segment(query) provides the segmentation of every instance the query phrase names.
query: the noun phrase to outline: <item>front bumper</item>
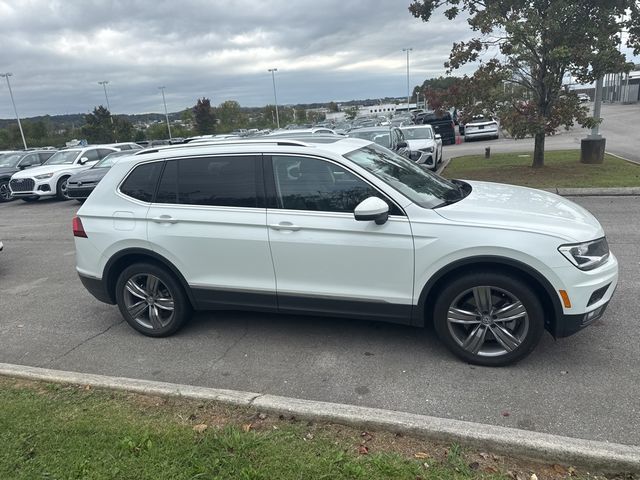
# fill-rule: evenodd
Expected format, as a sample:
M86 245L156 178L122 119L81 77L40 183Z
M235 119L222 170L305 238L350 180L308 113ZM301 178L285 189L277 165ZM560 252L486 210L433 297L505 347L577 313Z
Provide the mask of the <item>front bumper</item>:
M582 271L573 266L563 267L561 276L565 282L565 290L571 302L571 308L564 307L562 314L557 319L553 333L555 337L565 337L573 334L586 327L602 317L617 288L618 280L618 263L615 255L611 254L609 258L605 264L591 271Z
M32 179L23 179L33 182L33 187L26 189L16 189L13 179L10 183L11 196L15 198L26 197L32 197L51 196L55 195L55 188L46 180L41 180L30 178Z
M420 154L416 158L412 158L417 164L421 164L426 166L431 169L436 169L435 160L435 153L431 153L417 150L419 151L412 152L412 154Z

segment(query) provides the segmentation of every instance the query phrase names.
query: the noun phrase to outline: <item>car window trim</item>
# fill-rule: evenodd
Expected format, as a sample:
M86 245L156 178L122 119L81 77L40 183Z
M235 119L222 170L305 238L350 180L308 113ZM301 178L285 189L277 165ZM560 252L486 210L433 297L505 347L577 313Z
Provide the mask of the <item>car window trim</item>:
M267 208L271 208L280 210L316 213L347 214L353 215L353 212L334 212L322 210L307 210L285 209L282 203L282 199L278 197L275 182L275 174L273 169L272 156L281 156L302 157L329 162L342 168L350 173L362 181L380 195L380 197L390 205L390 211L394 205L398 211L401 212L401 215L394 214L389 216L396 217L407 217L405 210L396 202L361 175L348 167L348 166L329 158L310 154L292 153L281 153L275 153L263 154L263 161L265 176L265 188L267 195Z

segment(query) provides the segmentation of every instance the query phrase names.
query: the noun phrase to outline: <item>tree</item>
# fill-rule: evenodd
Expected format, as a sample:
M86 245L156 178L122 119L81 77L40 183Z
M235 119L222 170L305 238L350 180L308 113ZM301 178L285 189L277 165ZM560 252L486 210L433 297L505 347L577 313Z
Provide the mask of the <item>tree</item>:
M111 143L115 141L114 132L114 123L110 112L104 106L100 105L95 107L92 113L85 115L85 120L86 124L81 129L83 135L89 143Z
M336 102L332 101L328 103L327 107L329 112L333 113L338 112L339 112L339 108Z
M351 106L353 107L348 107L344 109L346 119L348 120L352 120L356 117L358 112L358 108L355 106Z
M193 114L195 125L195 129L198 135L214 134L216 125L216 117L208 98L203 97L202 99L198 99L196 104L193 108Z
M474 108L480 103L483 108L496 112L505 100L498 94L501 88L506 93L506 85L517 85L527 92L531 101L510 99L511 112L501 120L519 126L515 129L518 135L533 135L535 139L533 167L543 167L545 135L554 132L558 125L569 126L575 122L587 128L599 120L588 116L583 108L569 96L563 96L562 81L568 72L580 83L590 83L604 74L628 71L629 67L618 48L621 43L621 30L629 31L627 45L634 49L634 54L640 53L640 4L635 0L584 0L580 1L552 0L416 0L411 3L409 9L414 16L427 23L437 8L445 7L444 15L451 20L462 14L469 15L468 22L476 37L468 41L454 43L449 59L445 64L449 72L471 62L482 61L484 55L502 54L503 60L494 58L483 64L474 76L465 80L467 85L477 96L476 101L464 106ZM486 96L477 86L490 83L490 93Z
M247 124L247 119L245 114L241 110L240 104L236 101L228 100L219 105L216 111L220 124L221 131L228 132L241 128L245 128Z

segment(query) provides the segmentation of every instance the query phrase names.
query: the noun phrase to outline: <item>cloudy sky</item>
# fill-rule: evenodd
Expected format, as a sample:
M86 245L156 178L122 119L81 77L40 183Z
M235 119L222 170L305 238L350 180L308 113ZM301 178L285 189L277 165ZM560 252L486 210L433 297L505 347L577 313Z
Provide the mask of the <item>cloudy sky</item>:
M411 16L408 10L409 0L27 0L0 0L0 72L12 72L11 82L19 114L25 116L86 112L105 102L104 91L97 81L106 80L111 110L115 113L162 112L162 99L158 86L165 85L168 110L175 111L194 105L198 97L207 96L215 105L232 98L244 106L261 106L274 101L271 76L267 69L276 67L277 98L280 104L321 102L406 95L406 58L402 48L412 47L410 62L412 87L426 79L444 74L443 64L454 41L469 38L470 32L465 20L448 21L441 13L426 24ZM0 78L0 118L14 117L5 80Z
M114 113L160 112L163 100L157 86L165 85L168 111L176 111L195 104L197 97L207 96L216 104L231 98L244 106L259 106L274 102L271 75L266 69L276 67L278 100L281 104L406 95L406 58L401 48L412 47L410 61L412 86L427 78L444 74L443 65L453 41L470 35L465 21L449 22L443 17L426 24L411 16L408 10L409 0L128 0L0 0L1 35L0 72L12 72L11 83L19 114L23 116L86 112L105 102L104 93L97 81L106 80L110 106ZM6 82L0 78L0 118L11 118L13 114Z

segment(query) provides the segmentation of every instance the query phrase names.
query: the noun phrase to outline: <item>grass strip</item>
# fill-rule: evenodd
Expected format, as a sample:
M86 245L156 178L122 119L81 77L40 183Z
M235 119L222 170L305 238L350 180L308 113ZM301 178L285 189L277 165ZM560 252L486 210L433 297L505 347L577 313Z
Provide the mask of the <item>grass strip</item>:
M454 158L443 172L444 177L514 184L536 188L632 187L640 187L640 166L606 154L603 164L597 165L583 164L579 162L580 150L545 151L545 167L535 169L531 167L532 153L502 153L492 154L490 159L485 159L483 155L466 156Z

